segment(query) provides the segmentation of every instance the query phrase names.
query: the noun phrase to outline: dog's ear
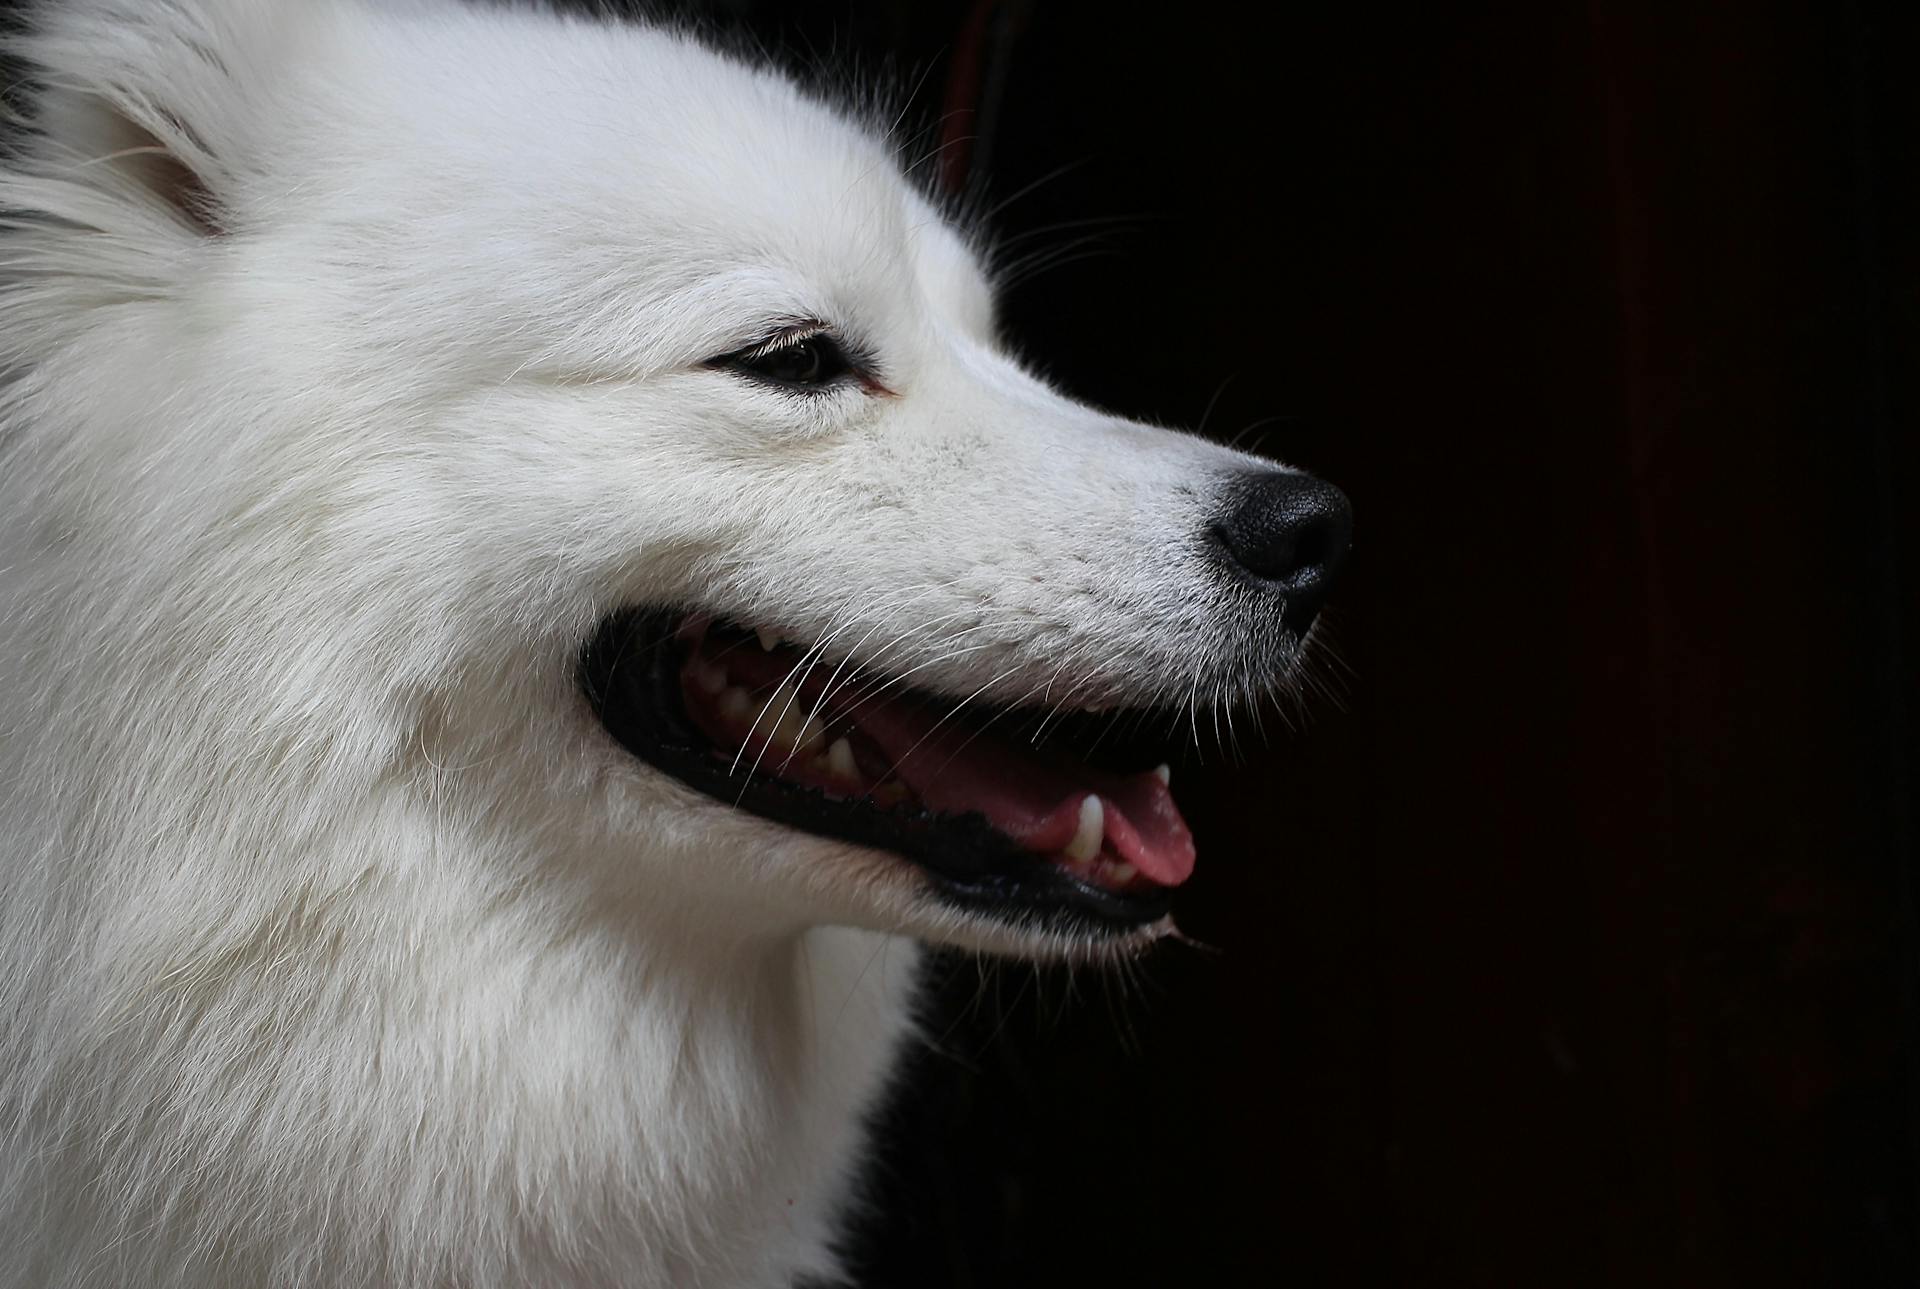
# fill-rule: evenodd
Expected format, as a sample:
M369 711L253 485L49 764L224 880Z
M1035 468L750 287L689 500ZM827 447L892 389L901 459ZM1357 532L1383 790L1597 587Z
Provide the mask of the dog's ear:
M196 237L220 234L243 150L249 88L234 71L251 63L233 57L242 42L270 39L273 14L286 8L276 0L48 0L29 9L5 51L17 68L28 143L42 174L75 183L111 200L135 203Z

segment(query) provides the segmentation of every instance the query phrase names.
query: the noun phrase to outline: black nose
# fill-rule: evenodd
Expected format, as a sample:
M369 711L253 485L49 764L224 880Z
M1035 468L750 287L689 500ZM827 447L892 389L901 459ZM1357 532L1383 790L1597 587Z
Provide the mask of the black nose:
M1282 623L1296 634L1304 633L1319 610L1328 589L1351 544L1352 520L1350 504L1340 489L1305 474L1273 471L1242 475L1230 488L1225 512L1210 531L1222 558L1239 573L1283 595Z

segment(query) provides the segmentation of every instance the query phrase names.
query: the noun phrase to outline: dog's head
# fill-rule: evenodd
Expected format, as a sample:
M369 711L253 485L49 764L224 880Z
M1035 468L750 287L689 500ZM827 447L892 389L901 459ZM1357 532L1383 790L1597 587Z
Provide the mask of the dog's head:
M595 31L535 11L427 3L82 0L23 52L46 73L35 149L6 182L10 203L37 202L6 320L17 419L81 437L87 485L143 509L133 534L166 532L169 602L204 627L224 702L254 704L245 728L382 761L364 779L410 783L424 814L517 839L513 862L560 867L585 890L677 907L680 894L735 901L743 919L840 920L1026 953L1141 942L1164 930L1168 896L1193 867L1193 843L1167 784L1177 750L1289 682L1350 535L1339 491L1283 466L1076 404L1020 364L998 333L983 254L911 181L886 136L774 75L662 30ZM1115 362L1153 361L1155 319L1112 322Z

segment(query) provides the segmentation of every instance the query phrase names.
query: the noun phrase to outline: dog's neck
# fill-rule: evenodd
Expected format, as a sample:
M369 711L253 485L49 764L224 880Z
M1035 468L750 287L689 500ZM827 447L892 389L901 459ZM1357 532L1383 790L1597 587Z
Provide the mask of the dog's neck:
M442 1031L477 1064L473 1098L446 1118L444 1145L506 1133L507 1153L489 1162L494 1179L509 1168L523 1178L568 1178L567 1191L544 1182L524 1192L517 1283L638 1285L785 1284L795 1275L831 1275L831 1249L872 1112L909 1024L919 948L895 937L841 927L734 930L676 915L667 906L633 924L602 916L547 944L498 945L425 974L436 981L465 966L471 1003L493 1023L450 1022ZM519 1084L512 1095L490 1095L478 1081L489 1076ZM574 1241L602 1250L603 1266L580 1260ZM476 1195L473 1216L497 1211ZM511 1106L516 1124L491 1118Z
M365 884L236 928L213 976L201 960L186 977L159 967L126 978L125 1018L92 1041L100 1068L120 1071L113 1085L50 1085L48 1132L141 1118L150 1127L91 1161L68 1154L31 1188L104 1247L205 1250L186 1260L127 1269L133 1283L227 1286L292 1282L291 1268L326 1267L330 1282L579 1287L782 1285L835 1272L831 1248L874 1106L908 1027L918 948L882 934L829 927L743 930L723 917L693 923L667 902L651 910L530 893L518 899L471 877L497 855L448 855L443 838ZM122 1241L137 1225L168 1238ZM184 1182L174 1160L204 1160Z

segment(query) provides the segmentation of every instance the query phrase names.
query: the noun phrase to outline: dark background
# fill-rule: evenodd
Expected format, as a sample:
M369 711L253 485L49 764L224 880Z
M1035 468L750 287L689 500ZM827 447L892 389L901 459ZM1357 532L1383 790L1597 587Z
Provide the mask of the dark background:
M1267 6L744 0L720 8L784 57L890 69L925 125L974 95L972 181L1006 204L993 223L1018 248L1070 256L1010 293L1007 331L1068 388L1108 408L1233 437L1338 482L1356 502L1358 546L1330 613L1346 695L1244 762L1176 780L1203 854L1178 918L1210 951L1168 947L1128 985L963 960L935 972L934 1046L902 1089L856 1251L871 1286L1156 1285L1861 1286L1918 1284L1912 836L1917 548L1904 503L1914 480L1915 200L1919 6L1766 3Z

